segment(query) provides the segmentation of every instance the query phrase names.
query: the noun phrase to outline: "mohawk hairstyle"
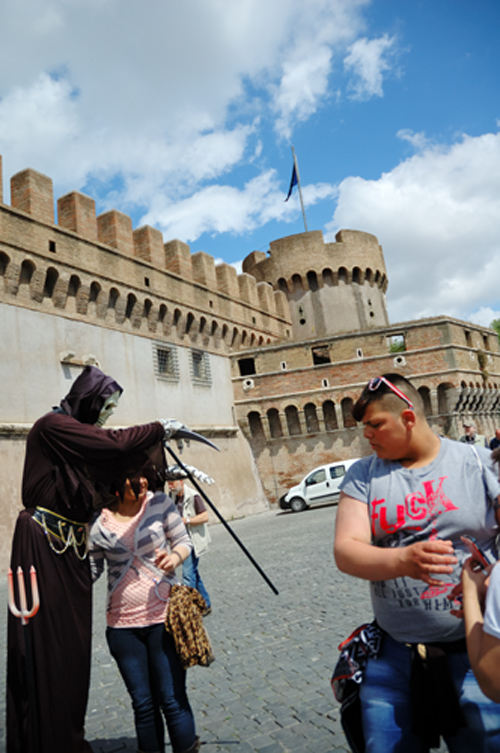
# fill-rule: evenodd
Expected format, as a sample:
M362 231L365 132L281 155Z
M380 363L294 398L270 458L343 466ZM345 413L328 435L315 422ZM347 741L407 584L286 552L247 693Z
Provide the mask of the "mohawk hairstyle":
M352 409L352 414L355 420L359 422L363 419L367 407L372 403L381 401L382 399L389 398L396 400L403 405L407 405L382 381L376 390L370 390L367 384ZM415 413L421 417L425 416L422 398L410 381L401 375L396 373L388 373L381 375L406 395L413 404Z

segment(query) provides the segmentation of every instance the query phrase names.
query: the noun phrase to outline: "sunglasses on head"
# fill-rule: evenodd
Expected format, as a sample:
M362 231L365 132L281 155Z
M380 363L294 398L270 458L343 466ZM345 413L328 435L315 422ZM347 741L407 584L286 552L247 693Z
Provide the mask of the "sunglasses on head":
M391 382L383 376L379 376L371 379L368 384L368 391L374 392L380 388L381 384L385 384L394 394L407 403L408 407L412 410L414 410L413 404L407 396Z

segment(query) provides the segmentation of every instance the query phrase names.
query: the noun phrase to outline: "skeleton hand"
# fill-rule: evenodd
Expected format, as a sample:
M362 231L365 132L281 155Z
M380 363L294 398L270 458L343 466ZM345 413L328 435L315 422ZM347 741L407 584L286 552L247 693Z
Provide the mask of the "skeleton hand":
M159 419L159 421L163 426L165 432L164 439L167 441L175 437L176 433L181 430L188 431L187 427L180 422L174 419Z
M185 479L187 475L184 469L187 469L192 476L198 480L209 485L213 484L215 483L213 479L205 473L190 465L185 465L182 467L176 464L168 467L167 471L168 477L180 478Z

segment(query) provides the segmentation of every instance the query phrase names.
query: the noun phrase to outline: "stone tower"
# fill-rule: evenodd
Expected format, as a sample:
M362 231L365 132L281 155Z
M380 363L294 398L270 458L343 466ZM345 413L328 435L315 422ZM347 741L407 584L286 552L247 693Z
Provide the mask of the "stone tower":
M243 272L251 274L259 281L267 282L275 289L284 291L290 304L294 339L299 340L387 326L388 318L385 297L388 282L382 249L376 237L368 233L351 230L340 230L336 236L336 242L325 244L321 230L290 236L271 242L268 254L258 251L253 252L244 259Z

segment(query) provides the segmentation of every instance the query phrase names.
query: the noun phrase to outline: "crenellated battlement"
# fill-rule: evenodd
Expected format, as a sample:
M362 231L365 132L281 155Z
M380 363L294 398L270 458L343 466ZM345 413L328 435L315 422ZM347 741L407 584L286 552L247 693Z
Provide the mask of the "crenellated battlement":
M351 230L340 230L333 243L325 243L322 231L314 231L290 236L271 242L268 254L258 251L251 252L243 261L243 271L259 280L268 282L274 289L285 292L292 318L294 339L301 340L317 336L368 329L388 325L385 297L388 283L383 253L376 237L368 233Z
M114 209L96 216L95 200L77 191L68 193L57 200L57 223L55 223L53 185L50 178L30 168L18 173L11 178L11 206L4 205L0 158L0 278L0 298L7 302L13 297L18 305L81 319L111 328L130 329L136 334L197 342L209 349L228 350L274 342L289 337L291 333L291 319L285 294L247 274L238 275L234 267L224 263L216 265L214 258L203 252L192 254L188 245L176 239L164 243L161 232L149 225L133 229L131 217Z

